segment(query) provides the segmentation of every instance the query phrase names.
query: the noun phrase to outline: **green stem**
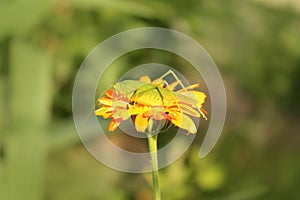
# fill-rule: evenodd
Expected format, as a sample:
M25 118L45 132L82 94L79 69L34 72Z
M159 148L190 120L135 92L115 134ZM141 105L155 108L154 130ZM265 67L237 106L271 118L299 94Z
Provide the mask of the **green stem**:
M154 200L161 200L160 188L159 179L158 165L157 152L157 140L158 134L149 134L148 136L149 150L151 158L152 170L152 176L153 188Z

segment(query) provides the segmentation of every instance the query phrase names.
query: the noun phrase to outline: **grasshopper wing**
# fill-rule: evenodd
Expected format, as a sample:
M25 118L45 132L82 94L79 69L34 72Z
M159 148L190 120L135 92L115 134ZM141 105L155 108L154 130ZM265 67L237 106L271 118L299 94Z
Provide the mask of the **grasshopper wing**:
M137 89L146 84L146 83L141 82L136 80L126 80L115 84L114 86L114 90L118 96L119 95L121 95L130 98L134 93Z

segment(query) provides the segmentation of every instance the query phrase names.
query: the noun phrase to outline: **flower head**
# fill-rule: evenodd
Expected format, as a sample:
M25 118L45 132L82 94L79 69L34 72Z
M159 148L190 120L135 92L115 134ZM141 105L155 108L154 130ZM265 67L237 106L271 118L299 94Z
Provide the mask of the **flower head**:
M157 131L158 127L156 122L162 122L165 127L170 123L181 128L186 130L189 133L196 133L197 129L194 122L189 116L200 117L206 118L206 111L202 109L202 105L205 101L206 95L202 92L191 90L200 86L196 84L186 87L182 85L180 80L176 77L174 77L178 80L171 84L169 84L161 78L171 73L176 76L171 70L161 77L151 82L150 78L146 76L141 77L139 81L135 80L129 80L118 83L111 89L107 90L104 96L97 100L100 108L95 111L95 115L105 118L112 118L108 130L113 131L118 127L121 122L131 117L134 121L135 127L138 132L150 132ZM182 89L174 92L174 88L179 84L181 85Z

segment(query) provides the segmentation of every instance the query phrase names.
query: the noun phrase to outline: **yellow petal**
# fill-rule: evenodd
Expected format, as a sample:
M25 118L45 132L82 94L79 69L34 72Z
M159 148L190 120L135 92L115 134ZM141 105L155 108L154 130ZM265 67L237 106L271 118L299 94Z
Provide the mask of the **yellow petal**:
M185 92L181 92L179 93L187 97L197 101L197 105L201 105L200 106L205 102L206 95L202 92L196 91L183 91ZM183 102L189 103L190 101L190 103L192 102L187 99L183 99L185 98L181 99L183 100Z
M107 111L109 112L105 112L102 116L103 116L103 118L107 119L108 118L112 118L113 116L113 112L111 111Z
M180 96L180 106L184 105L185 104L188 106L189 103L191 106L192 107L197 108L198 111L201 116L205 119L207 119L208 118L204 115L208 113L206 111L202 109L202 105L205 101L206 97L206 94L202 92L196 91L188 91L184 92L180 92L178 96L179 98ZM182 111L190 115L195 116L190 112L191 110L186 109L182 109L184 110ZM187 108L186 106L185 108Z
M144 106L134 105L130 105L129 103L128 108L129 106L129 111L130 115L134 115L141 114L147 111L148 107Z
M111 131L113 131L119 126L120 122L116 122L113 118L113 120L110 121L112 122L110 122L108 130Z
M170 114L173 118L171 120L172 123L180 128L187 130L189 134L190 133L195 134L197 131L196 127L193 120L191 118L184 114L180 113L170 113L169 116Z
M149 117L145 116L142 114L138 114L135 119L135 126L137 131L140 132L144 132L146 129L148 125L148 121Z
M110 106L112 106L112 99L111 98L103 97L99 99L98 98L98 103Z
M181 104L180 107L182 111L183 112L192 116L199 117L200 117L200 113L191 107L187 105L183 104Z
M202 92L197 91L193 91L193 92L195 95L198 102L198 104L202 105L204 103L206 98L206 94Z
M178 104L179 103L175 104L174 104L170 106L166 106L165 110L166 108L166 111L171 112L181 112L181 109Z
M96 116L103 116L105 112L111 111L111 107L107 106L103 107L102 107L96 110L95 113Z

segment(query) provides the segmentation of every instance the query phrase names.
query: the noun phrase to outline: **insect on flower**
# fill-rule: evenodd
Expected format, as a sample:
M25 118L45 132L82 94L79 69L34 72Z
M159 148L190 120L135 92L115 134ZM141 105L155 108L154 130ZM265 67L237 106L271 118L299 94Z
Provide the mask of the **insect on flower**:
M147 76L143 76L138 80L127 80L117 83L110 89L105 92L105 95L97 100L100 108L95 111L95 116L101 116L104 118L112 118L112 119L109 125L109 131L113 131L118 127L121 122L130 118L134 120L135 127L138 132L153 132L156 121L165 121L186 130L189 133L195 134L197 131L194 121L189 116L208 118L204 115L208 113L201 107L205 101L206 96L203 92L192 90L199 87L199 84L195 84L185 87L175 73L171 70L170 70L157 79L153 81ZM164 78L169 75L171 75L177 80L169 84ZM180 85L181 89L175 91L175 88Z

